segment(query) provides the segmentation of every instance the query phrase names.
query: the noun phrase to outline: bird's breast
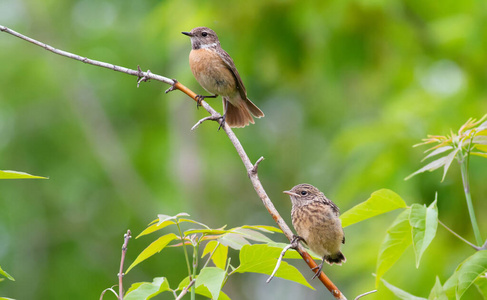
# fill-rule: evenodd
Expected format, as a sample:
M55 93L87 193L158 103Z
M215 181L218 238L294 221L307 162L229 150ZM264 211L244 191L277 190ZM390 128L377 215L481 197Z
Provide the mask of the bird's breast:
M224 96L233 97L238 91L236 87L237 85L235 78L231 70L226 65L222 59L216 51L210 48L200 49L190 51L189 61L190 67L196 79L202 87L210 93Z

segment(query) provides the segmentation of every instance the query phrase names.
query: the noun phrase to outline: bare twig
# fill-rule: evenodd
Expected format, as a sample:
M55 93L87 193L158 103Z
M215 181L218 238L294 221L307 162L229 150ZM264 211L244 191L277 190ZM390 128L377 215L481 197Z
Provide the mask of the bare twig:
M373 290L359 295L353 300L357 300L367 295L377 292L377 290Z
M218 121L222 119L220 114L216 114L216 115L209 116L201 119L191 128L191 131L193 131L198 127L204 122L209 120ZM220 122L219 122L220 124L222 123Z
M108 288L102 291L100 298L100 300L102 300L104 296L104 294L108 291L114 292L113 293L118 299L118 296L116 292L113 288L113 286L110 288Z
M119 294L118 299L123 300L123 293L124 295L123 288L123 275L124 277L123 269L127 248L129 240L131 237L131 231L127 229L127 233L124 236L124 242L122 246L122 252L120 266L120 270L118 274L119 280Z
M175 300L179 300L182 299L182 298L194 284L195 283L195 279L193 279L189 284L189 285L184 288L179 295Z
M283 248L283 249L277 261L275 268L270 276L266 281L266 283L269 283L272 279L279 268L283 257L287 251L291 248L293 248L293 244L290 244Z
M140 70L133 70L119 66L86 58L61 50L56 49L48 45L16 32L4 26L0 25L0 31L5 32L34 44L54 53L63 56L70 58L89 64L105 68L135 76L138 78L138 82L145 81L149 79L153 79L171 85L167 92L177 89L186 94L197 102L196 93L175 80L148 72L143 72ZM272 217L287 238L291 241L293 237L292 231L282 218L274 206L264 189L258 177L257 168L251 162L244 149L234 133L226 123L222 127L238 153L247 171L247 173L257 194ZM327 276L322 271L318 279L323 283L336 299L346 299L345 297ZM317 265L310 255L306 251L302 245L298 244L296 249L311 269L315 269ZM213 116L219 114L207 103L201 100L200 105Z
M487 240L483 247L479 247L470 242L465 239L448 227L442 222L439 220L437 221L446 229L451 233L464 242L469 245L473 248L478 251L483 250L487 247Z
M264 160L264 157L260 157L256 162L253 167L252 172L253 173L257 173L259 164Z

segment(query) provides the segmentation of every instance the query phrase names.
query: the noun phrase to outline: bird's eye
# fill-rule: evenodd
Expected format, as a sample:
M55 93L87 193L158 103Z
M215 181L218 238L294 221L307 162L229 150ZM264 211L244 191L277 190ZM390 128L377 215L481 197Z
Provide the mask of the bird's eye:
M304 196L307 195L307 191L301 191L300 194Z
M202 36L205 37L209 34L206 32L202 32Z

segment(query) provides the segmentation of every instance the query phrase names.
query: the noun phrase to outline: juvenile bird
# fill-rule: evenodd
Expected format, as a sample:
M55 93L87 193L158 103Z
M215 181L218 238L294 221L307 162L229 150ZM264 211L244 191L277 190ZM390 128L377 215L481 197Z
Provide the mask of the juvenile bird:
M181 32L191 38L192 49L189 56L189 61L191 70L196 79L203 88L214 95L208 96L197 95L198 105L204 98L214 98L220 95L222 96L224 113L223 120L231 127L245 127L250 123L255 124L252 115L258 118L263 117L264 113L252 102L247 97L247 93L240 76L231 57L222 49L216 33L212 30L206 27L197 27L188 32Z
M322 257L322 261L318 270L313 277L314 278L320 274L325 261L331 265L334 263L340 265L347 260L340 250L341 244L345 242L344 232L339 217L339 209L331 200L327 199L323 193L315 187L309 184L300 184L295 186L291 190L283 192L290 195L292 203L292 223L298 235L298 239L303 239L313 252Z

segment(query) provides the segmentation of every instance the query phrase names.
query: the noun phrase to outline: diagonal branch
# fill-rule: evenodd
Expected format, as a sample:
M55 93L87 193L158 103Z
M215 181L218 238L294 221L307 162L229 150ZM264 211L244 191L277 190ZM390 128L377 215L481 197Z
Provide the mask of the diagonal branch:
M195 93L177 81L166 77L154 74L151 71L143 72L139 69L135 70L99 61L94 60L57 49L53 47L23 35L4 26L0 25L0 31L5 32L41 47L56 54L70 58L89 64L128 74L133 76L137 76L138 83L151 79L163 82L172 86L165 93L177 89L186 94L194 100L197 101ZM289 227L282 218L274 206L267 194L258 177L257 168L258 164L263 160L261 159L254 165L250 160L240 142L229 126L225 123L222 127L238 153L247 171L247 173L256 192L262 201L267 210L289 241L293 240L293 233ZM322 272L318 277L320 280L336 299L347 299L327 276ZM299 242L296 249L311 269L319 267ZM204 101L200 103L211 116L217 116L220 114ZM218 122L221 124L221 118Z

